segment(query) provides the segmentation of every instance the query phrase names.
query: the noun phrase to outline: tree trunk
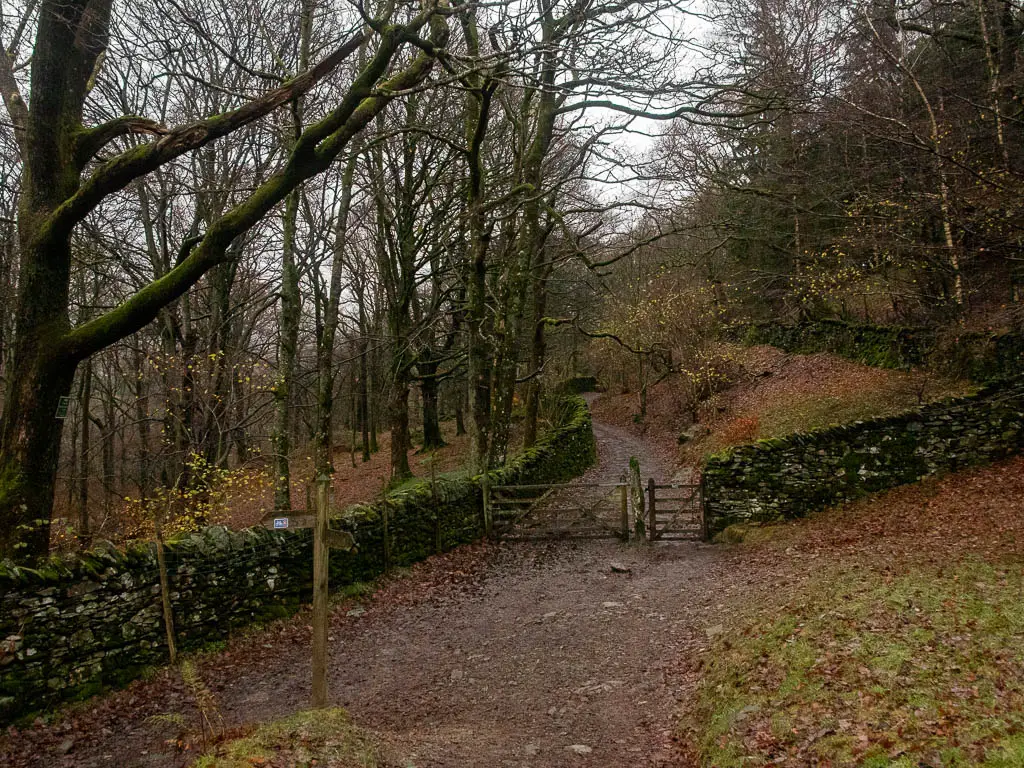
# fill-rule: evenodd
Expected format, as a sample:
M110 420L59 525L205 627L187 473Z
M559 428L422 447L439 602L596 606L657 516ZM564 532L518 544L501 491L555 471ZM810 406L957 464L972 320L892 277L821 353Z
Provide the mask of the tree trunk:
M465 435L466 431L464 415L465 391L465 382L459 382L456 387L455 403L454 407L456 426L456 437Z
M364 463L370 461L372 452L377 451L375 427L372 423L371 406L370 361L369 336L370 331L365 297L366 281L364 267L360 264L359 268L354 268L353 273L356 279L353 287L356 297L358 316L358 363L359 417L362 447L361 448L361 458Z
M44 0L40 7L30 78L33 86L30 112L18 93L3 92L21 150L23 167L18 219L20 266L16 312L16 336L8 391L0 424L0 554L30 562L47 555L62 423L55 415L61 397L69 397L75 369L80 360L67 355L59 343L70 326L68 314L71 257L70 228L53 225L46 217L78 190L83 162L77 153L77 138L89 81L97 56L106 46L111 2L80 0Z
M481 74L475 73L469 77L476 90L467 90L465 105L465 137L469 152L467 158L469 180L467 199L467 214L469 234L468 256L466 266L466 311L470 422L470 462L474 470L485 473L489 468L491 429L491 411L493 350L490 341L487 300L487 258L492 233L486 222L484 178L485 174L484 140L489 124L492 89ZM470 58L481 56L475 9L470 9L461 17Z
M513 327L509 327L511 318L506 316L506 333L508 337L503 340L495 366L493 384L491 425L492 425L489 467L503 466L507 458L511 429L511 419L518 373L518 323L511 323ZM517 311L514 300L507 310L508 315Z
M472 466L478 471L487 471L490 448L491 414L492 352L487 332L486 281L486 255L485 246L481 244L473 248L467 293L468 362L470 394L470 433Z
M314 440L315 461L318 475L330 475L333 471L333 427L335 372L334 361L335 341L339 320L339 313L345 250L347 243L348 221L354 176L358 154L354 154L347 163L343 173L340 203L336 223L329 291L321 337L318 341L317 371L318 383L317 406L317 421Z
M227 467L230 436L229 420L231 401L231 385L232 361L228 355L235 342L233 329L237 326L237 322L232 316L231 296L236 277L238 264L237 257L241 256L242 242L241 237L232 247L236 258L211 270L210 281L213 290L211 300L212 308L210 326L210 338L205 357L211 397L204 428L204 453L211 466Z
M135 381L135 416L138 441L138 466L137 485L140 498L145 498L150 490L150 454L149 401L147 389L146 378L143 374L145 366L145 360L140 347L136 346L134 352L134 367L138 374Z
M0 512L3 522L0 526L0 553L29 564L47 555L49 549L50 527L62 423L56 416L60 398L69 396L74 372L74 365L61 364L43 353L32 354L20 349L15 358L10 390L5 405L0 446Z
M543 321L546 313L547 291L547 269L540 267L540 273L535 275L532 282L533 316L533 331L530 350L529 373L532 377L528 382L526 394L526 409L524 429L524 448L529 448L535 444L538 433L538 426L543 380L541 374L546 358L546 327Z
M79 396L80 422L80 449L78 471L79 490L78 495L78 536L83 545L87 544L90 536L89 497L91 434L91 413L90 408L92 393L92 365L90 361L84 366Z
M409 421L409 403L410 385L408 373L408 368L402 370L397 368L388 410L391 435L391 478L398 481L406 479L413 475L408 460L408 451L410 446Z
M524 440L526 447L532 446L536 440L541 393L540 372L544 365L546 352L544 319L547 298L546 283L552 266L543 262L545 242L549 232L542 223L542 192L544 180L544 162L551 144L557 114L554 84L558 59L554 45L541 56L540 78L542 86L537 107L534 133L524 160L524 179L531 186L530 196L524 207L523 235L519 247L521 281L529 281L532 294L532 327L529 363L531 379L526 392L526 418ZM545 10L542 20L543 38L550 44L556 37L555 25L550 10ZM523 312L520 308L525 302L524 294L511 309L513 328L517 333ZM523 284L519 289L525 294L527 286Z
M367 362L367 343L364 335L360 341L359 368L359 414L362 448L362 462L368 462L371 458L370 421L369 374ZM362 305L360 305L360 313L363 313Z
M435 361L417 363L417 372L420 378L420 388L423 404L423 450L428 451L436 450L445 446L440 426L439 411L439 387L437 376L439 364Z
M185 297L183 304L183 325L184 331L180 354L181 386L176 395L177 414L175 428L175 446L174 457L176 461L172 468L172 474L163 481L169 487L176 485L181 489L187 488L191 481L191 454L195 449L197 387L195 358L199 332L192 320L192 295Z
M115 458L117 434L114 396L112 391L108 391L104 400L104 423L101 434L104 501L103 506L105 516L110 514L115 488Z
M295 261L295 235L299 193L296 189L288 196L284 217L284 244L282 256L282 271L280 331L280 341L278 361L279 377L274 389L276 412L276 423L274 437L274 480L275 484L274 507L277 512L288 512L291 508L291 493L290 460L292 427L292 392L294 380L301 307L298 270Z

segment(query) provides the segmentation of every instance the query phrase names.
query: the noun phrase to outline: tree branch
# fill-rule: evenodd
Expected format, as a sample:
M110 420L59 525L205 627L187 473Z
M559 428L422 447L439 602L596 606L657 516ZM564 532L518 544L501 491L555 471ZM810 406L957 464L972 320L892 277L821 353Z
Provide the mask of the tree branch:
M83 166L97 154L108 144L116 138L127 135L142 134L161 136L168 134L169 130L158 122L140 116L123 116L93 128L85 130L76 137L76 160Z
M27 146L26 142L28 118L29 118L28 109L22 97L15 77L11 55L6 51L0 50L0 88L4 102L13 125L15 137L22 157L27 156Z
M183 294L214 266L229 260L228 250L232 242L258 222L302 182L326 170L352 139L385 108L392 98L388 93L409 87L428 76L434 59L423 52L407 67L382 84L379 95L370 95L410 31L414 32L429 22L435 44L442 47L447 39L447 26L429 7L404 27L390 27L383 34L380 47L350 87L348 95L334 111L307 129L294 147L284 168L261 184L247 199L233 207L213 224L192 251L166 274L143 288L116 308L71 330L59 343L59 355L78 361L139 330L155 318L160 309ZM318 147L314 142L331 128Z
M330 55L314 67L264 95L235 110L168 131L157 140L129 150L105 162L84 182L78 191L56 209L44 226L54 236L63 237L109 195L124 188L133 181L186 153L227 135L257 120L309 91L361 47L367 35L361 31L356 33Z

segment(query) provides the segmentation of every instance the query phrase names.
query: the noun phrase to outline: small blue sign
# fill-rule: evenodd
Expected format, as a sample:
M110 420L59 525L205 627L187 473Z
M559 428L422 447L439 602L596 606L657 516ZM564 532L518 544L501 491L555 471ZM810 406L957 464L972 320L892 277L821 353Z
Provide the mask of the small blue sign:
M274 518L273 525L274 529L287 529L289 526L289 518L285 517L279 518Z

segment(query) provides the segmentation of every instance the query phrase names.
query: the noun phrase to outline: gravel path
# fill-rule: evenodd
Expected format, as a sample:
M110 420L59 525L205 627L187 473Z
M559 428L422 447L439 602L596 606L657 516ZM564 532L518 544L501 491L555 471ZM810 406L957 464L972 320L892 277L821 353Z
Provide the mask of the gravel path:
M631 547L615 541L507 543L434 559L363 606L342 605L333 617L331 697L349 709L355 720L378 731L417 768L533 766L659 766L684 764L672 744L674 717L687 690L683 666L700 652L718 621L718 583L731 572L719 550L695 542ZM190 711L190 700L173 673L164 671L155 678L89 703L56 725L42 725L0 740L0 765L65 766L178 767L189 759L166 746L167 731L144 721L152 713ZM240 641L200 666L229 726L279 717L306 706L308 691L308 633L305 615ZM586 482L616 482L632 454L638 456L645 476L668 477L670 467L664 459L648 453L638 438L609 425L597 423L600 464L587 473ZM612 561L628 566L630 573L611 572Z

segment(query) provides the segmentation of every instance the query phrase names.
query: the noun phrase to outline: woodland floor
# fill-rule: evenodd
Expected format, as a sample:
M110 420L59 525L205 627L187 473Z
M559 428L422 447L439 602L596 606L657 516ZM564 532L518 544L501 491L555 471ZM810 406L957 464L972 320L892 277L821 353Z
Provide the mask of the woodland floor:
M265 458L256 458L246 465L232 471L230 481L220 483L222 495L205 523L214 525L223 525L235 530L260 525L273 505L274 492L270 466ZM378 450L372 453L369 461L363 462L359 451L353 454L348 444L334 446L333 505L342 509L378 496L390 477L390 432L382 432L378 439ZM454 420L440 424L446 445L429 453L413 447L407 454L413 474L421 478L460 470L465 464L469 448L469 435L457 435ZM93 514L92 522L95 538L120 543L130 539L152 538L152 524L135 503L124 503L124 494L118 493L112 501L110 514ZM70 510L65 477L62 491L58 492L51 544L55 551L75 551L80 546L69 523L78 514ZM292 505L295 510L307 509L306 488L314 474L312 457L300 453L292 458ZM105 492L101 481L97 479L90 490L90 498L101 499ZM129 496L138 492L132 487Z

